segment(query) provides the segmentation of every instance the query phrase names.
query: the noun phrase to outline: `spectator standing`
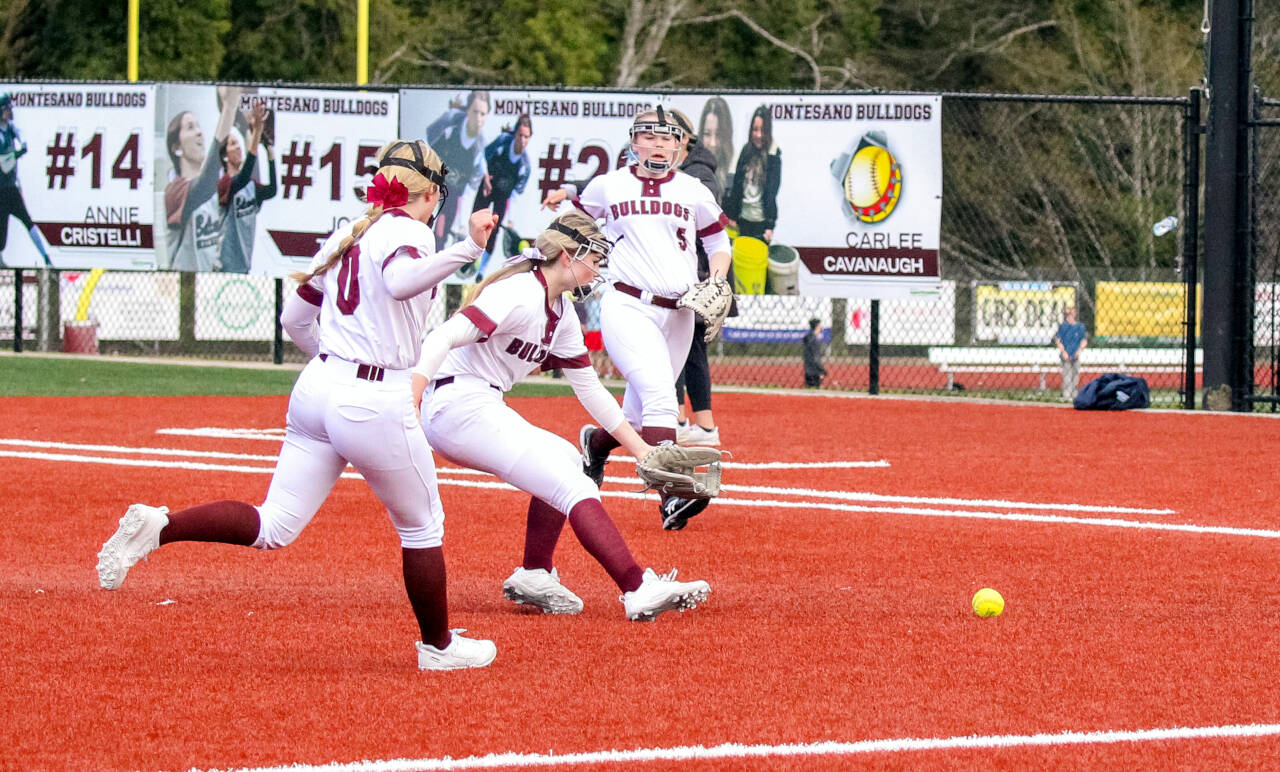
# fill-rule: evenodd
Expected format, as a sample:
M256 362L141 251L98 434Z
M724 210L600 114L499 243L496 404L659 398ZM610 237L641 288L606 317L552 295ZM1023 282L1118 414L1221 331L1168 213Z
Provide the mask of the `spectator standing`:
M724 212L740 236L748 236L771 242L777 218L777 195L780 187L781 173L780 149L773 143L771 114L767 105L762 105L754 111L750 125L748 142L744 145L739 155L734 179L724 202Z
M1057 328L1053 340L1058 350L1061 362L1062 386L1062 396L1064 400L1073 401L1078 393L1079 379L1079 353L1088 346L1086 327L1077 320L1077 313L1074 306L1066 306L1063 313L1064 320Z
M803 364L805 388L821 388L823 377L828 374L823 364L822 321L817 317L809 319L809 332L803 337Z

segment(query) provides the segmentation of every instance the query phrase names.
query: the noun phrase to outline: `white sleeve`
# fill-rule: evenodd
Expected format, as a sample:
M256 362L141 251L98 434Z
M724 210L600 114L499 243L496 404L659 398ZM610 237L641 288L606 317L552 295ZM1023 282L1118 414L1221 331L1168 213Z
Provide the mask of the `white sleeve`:
M299 292L288 293L284 301L280 319L283 328L293 342L309 357L314 357L319 351L319 330L318 319L320 311L320 301L315 297L320 294L312 285L304 284L299 287Z
M434 329L424 340L417 365L413 369L414 373L425 377L431 381L451 349L479 341L483 333L463 315L457 313L447 321Z
M707 255L712 255L718 252L726 252L732 254L732 248L730 240L727 233L722 229L709 235L701 237L701 243Z
M565 368L563 372L579 401L596 422L607 431L611 433L623 423L624 417L622 410L613 395L604 388L593 368L589 367Z
M406 300L431 289L454 273L457 269L481 256L484 249L469 237L444 250L425 256L412 246L400 247L383 265L383 276L389 293L397 300Z
M608 203L605 199L605 175L601 175L590 181L574 201L575 206L594 218L604 217L608 209Z

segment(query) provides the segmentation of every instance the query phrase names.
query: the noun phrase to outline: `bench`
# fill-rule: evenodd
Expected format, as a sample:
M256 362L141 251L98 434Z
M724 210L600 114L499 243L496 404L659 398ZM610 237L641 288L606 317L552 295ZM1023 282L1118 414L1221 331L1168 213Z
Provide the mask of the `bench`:
M1038 346L993 346L985 347L937 346L929 348L929 361L947 376L947 389L954 389L956 373L989 372L1038 373L1040 390L1046 390L1046 374L1060 372L1061 362L1057 349L1051 345ZM1161 373L1182 373L1186 364L1185 350L1177 348L1108 348L1088 346L1080 353L1080 371L1094 373L1117 372L1128 374ZM1201 369L1203 351L1197 348L1195 355L1196 369Z

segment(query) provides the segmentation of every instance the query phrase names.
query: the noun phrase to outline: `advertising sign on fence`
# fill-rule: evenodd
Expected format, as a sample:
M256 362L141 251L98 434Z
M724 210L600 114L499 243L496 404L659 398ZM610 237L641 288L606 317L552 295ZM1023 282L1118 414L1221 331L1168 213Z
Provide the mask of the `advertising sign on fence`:
M1072 284L1055 284L1048 282L1000 282L996 283L974 283L973 288L973 338L975 342L994 342L1002 344L1049 344L1063 319L1064 308L1077 306L1077 287Z
M1186 292L1184 284L1175 282L1098 282L1095 289L1097 305L1095 324L1095 337L1099 343L1156 345L1163 344L1177 344L1185 341ZM1197 307L1202 308L1202 288L1197 286Z
M885 299L880 301L879 320L879 343L883 345L952 345L955 341L955 281L944 281L939 283L936 297ZM871 341L870 299L860 298L849 301L845 332L845 342L851 345L867 345Z
M154 269L153 198L150 184L153 153L152 127L156 87L148 85L32 84L0 84L0 261L10 267Z
M582 188L595 177L628 164L629 129L637 114L658 104L685 112L716 164L715 177L724 192L721 204L741 233L761 236L756 242L735 242L735 266L741 294L803 294L839 297L898 295L922 288L936 296L942 182L940 96L876 96L744 95L436 90L402 90L400 130L403 137L424 138L446 158L453 195L437 226L443 246L461 237L470 211L483 205L503 214L504 236L494 240L495 255L509 254L514 243L536 236L556 214L539 206L547 194L570 182ZM483 261L456 277L468 281L491 268Z
M365 209L354 190L369 183L377 150L397 134L398 96L394 93L172 85L163 87L157 121L156 197L164 220L160 267L172 269L285 276L306 266L325 236ZM261 128L257 128L254 110L260 104L267 110Z

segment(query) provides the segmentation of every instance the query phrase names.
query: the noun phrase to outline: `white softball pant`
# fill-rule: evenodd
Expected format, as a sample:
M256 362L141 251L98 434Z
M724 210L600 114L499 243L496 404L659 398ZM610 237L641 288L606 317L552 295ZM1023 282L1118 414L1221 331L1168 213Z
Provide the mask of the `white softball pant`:
M444 514L440 500L432 452L423 434L412 401L409 371L384 370L381 382L357 378L357 365L331 356L324 361L315 357L302 371L290 396L285 439L265 501L259 508L261 527L255 546L262 549L282 548L294 541L318 510L349 461L363 477L386 509L404 547L418 549L442 545Z
M428 390L424 396L422 412L426 437L435 450L454 463L490 473L566 514L578 503L589 498L599 501L599 491L591 480L583 474L580 451L565 439L531 424L503 401L501 392L473 376L457 376L452 383Z
M601 302L601 324L603 341L611 359L627 383L623 401L623 412L628 423L638 430L643 426L677 429L678 411L674 387L677 375L683 369L691 345L695 316L692 310L661 308L615 290L604 293Z

